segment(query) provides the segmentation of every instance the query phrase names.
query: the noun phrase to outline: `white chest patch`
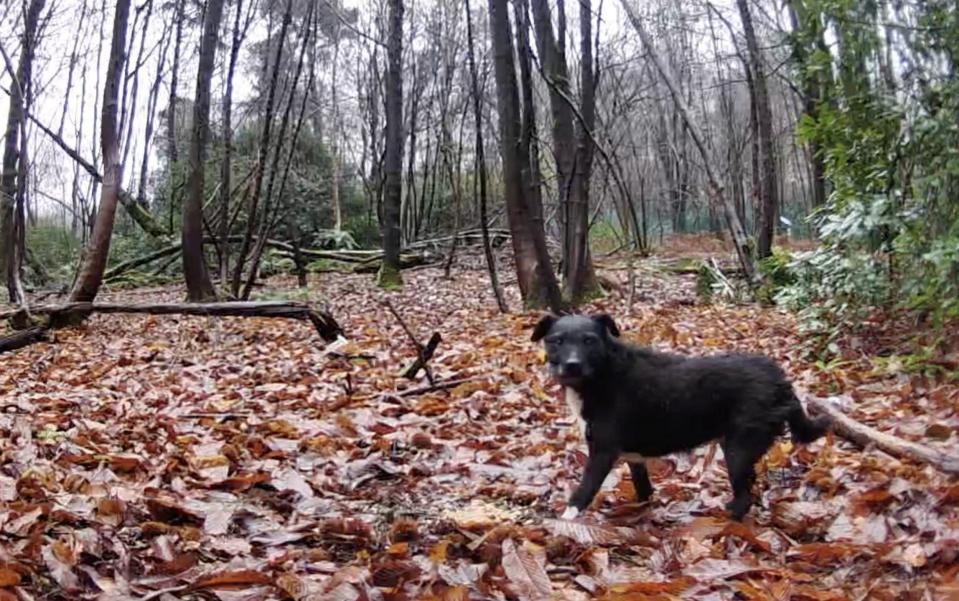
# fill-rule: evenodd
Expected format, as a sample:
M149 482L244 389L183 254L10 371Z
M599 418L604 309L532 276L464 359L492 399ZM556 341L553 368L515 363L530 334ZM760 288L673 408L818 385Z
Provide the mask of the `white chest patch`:
M586 429L586 425L582 415L583 401L580 395L573 389L569 387L565 387L565 399L571 414L576 420L579 425L582 434L585 435Z

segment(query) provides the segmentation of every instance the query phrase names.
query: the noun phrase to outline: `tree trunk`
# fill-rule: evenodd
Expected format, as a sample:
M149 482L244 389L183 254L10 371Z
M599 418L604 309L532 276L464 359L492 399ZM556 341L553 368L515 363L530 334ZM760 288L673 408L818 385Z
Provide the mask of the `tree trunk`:
M803 107L803 115L815 122L819 116L819 106L823 99L823 82L831 80L831 74L828 67L824 72L818 69L813 69L807 64L809 55L819 49L825 47L818 15L810 14L803 0L789 0L788 12L793 31L792 44L793 60L801 72ZM814 139L808 142L808 153L812 174L813 208L824 206L826 200L825 164L818 142ZM805 39L808 34L812 34L813 40ZM807 29L806 22L812 27Z
M759 207L757 223L757 256L761 259L771 254L779 203L779 180L770 100L760 51L747 0L736 0L743 25L753 75L760 154L760 177L761 199Z
M489 0L489 12L492 52L494 56L494 73L497 91L497 103L500 138L500 149L503 165L503 182L506 201L507 215L511 230L519 288L525 303L532 307L548 306L555 311L562 310L562 298L551 266L541 222L535 222L533 212L524 194L522 175L523 165L526 159L519 152L521 119L519 113L519 102L515 69L515 59L507 0Z
M288 156L283 174L280 178L280 186L278 194L274 198L274 191L280 164L280 158L286 141L290 118L296 98L295 92L298 86L306 54L306 50L311 40L311 28L315 4L311 3L308 7L302 32L299 53L292 80L289 84L290 94L281 118L273 157L269 171L270 175L266 187L266 192L263 205L263 214L259 227L258 239L251 254L250 269L240 296L242 300L247 300L252 292L263 251L265 241L276 224L282 207L283 190L290 169L305 111L306 103L309 97L309 90L312 86L312 77L313 71L311 66L311 80L306 87L301 105L301 111L295 127L295 132L292 138L288 140Z
M675 105L683 119L703 161L703 165L709 182L710 192L714 202L721 203L736 251L746 277L752 286L760 283L760 277L755 268L748 238L733 204L723 192L722 186L712 166L711 159L703 139L698 129L692 121L688 106L677 85L673 80L642 22L629 0L620 1L630 21L640 38L661 77L669 89Z
M184 274L188 300L192 302L207 302L215 299L216 295L208 271L203 251L203 212L206 149L209 136L210 90L224 0L208 0L203 21L203 37L201 41L193 117L193 129L190 150L190 173L188 183L188 193L183 205L182 241L183 249L182 253Z
M581 25L582 45L585 53L581 67L583 90L580 110L583 121L578 128L574 127L574 113L568 67L561 35L553 32L549 3L545 0L533 0L531 3L538 45L545 75L549 83L554 156L556 160L558 196L563 217L563 271L566 297L575 304L594 293L598 288L588 250L589 200L589 180L592 163L592 143L591 136L595 115L590 7L581 5L581 19L584 9L589 17ZM559 29L565 31L565 8L563 0L556 3ZM524 32L518 32L517 36L520 40Z
M577 126L575 174L573 182L575 188L570 200L575 201L570 208L571 252L567 259L570 267L567 285L567 295L574 304L598 295L600 291L590 255L588 242L590 187L594 155L593 138L596 111L595 100L595 71L592 49L592 23L593 13L590 0L579 0L580 13L581 63L580 68L581 120Z
M467 25L468 47L468 58L472 96L472 105L474 117L476 168L478 175L474 180L474 194L475 194L477 179L479 188L479 209L484 251L491 285L499 310L504 313L508 310L502 291L499 284L495 261L490 242L487 218L487 174L485 160L485 150L482 129L482 116L477 68L475 57L475 48L470 4L469 0L465 0L465 6Z
M148 208L146 196L146 192L151 146L155 124L156 108L168 51L172 35L169 26L166 26L161 41L162 48L158 65L148 96L146 122L143 145L143 151L139 175L139 180L136 192L136 203L144 209Z
M101 149L104 166L100 202L92 232L71 296L72 302L89 302L95 299L100 287L109 252L114 220L122 179L122 164L120 160L117 120L118 98L125 58L124 51L130 4L130 0L118 0L116 4L110 54L104 89L104 98L101 109Z
M337 81L340 44L340 31L338 27L334 35L334 51L331 69L331 117L332 125L330 132L331 176L331 199L334 215L334 231L341 231L343 224L343 220L339 190L340 184L340 162L338 141L340 133L339 126L338 86ZM319 132L315 133L319 136Z
M400 218L402 194L403 123L402 52L403 0L389 0L389 29L387 45L387 57L388 67L386 91L386 131L384 172L385 176L385 185L382 229L384 256L378 277L378 285L382 287L394 287L402 285L399 261L401 238L401 227Z
M23 129L26 112L24 106L29 99L28 94L31 80L32 64L38 24L45 0L31 0L25 16L24 29L21 38L21 52L15 80L11 82L8 117L5 131L2 170L0 177L0 271L0 276L5 282L11 304L24 302L20 280L20 269L21 259L17 243L24 220L17 218L17 200L26 184L25 177L18 177L18 173L26 173L22 168L27 157L21 156L19 135Z
M259 202L263 185L263 177L269 150L273 113L283 48L285 44L286 34L292 19L292 0L287 0L283 14L277 47L263 120L263 127L259 141L257 161L255 168L255 175L247 212L246 234L238 253L232 276L231 287L231 292L234 297L239 296L244 265L256 230L256 218L259 208Z
M230 231L229 214L229 206L231 198L232 155L233 151L232 108L233 82L244 32L241 25L241 19L243 0L237 0L235 8L236 12L223 101L223 153L220 176L221 180L219 206L220 219L218 225L218 234L220 247L219 268L220 286L225 287L229 275L229 261L230 255L227 240Z

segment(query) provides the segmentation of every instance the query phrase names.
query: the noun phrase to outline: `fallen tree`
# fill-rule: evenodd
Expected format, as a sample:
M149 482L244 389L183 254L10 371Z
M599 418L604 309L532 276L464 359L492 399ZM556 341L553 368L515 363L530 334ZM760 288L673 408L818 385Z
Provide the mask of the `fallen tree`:
M431 239L421 240L413 242L405 246L405 249L411 250L431 248L436 249L440 247L450 246L454 240L454 236L449 235ZM465 246L477 246L483 244L482 234L482 230L478 228L458 232L455 237L457 244ZM489 230L491 246L498 247L510 240L511 235L509 230L497 228Z
M327 260L354 265L351 270L358 273L375 272L382 258L382 250L332 250L300 249L299 253L302 258L311 261ZM173 256L181 252L183 246L178 241L150 253L121 262L106 270L104 278L106 281L115 280L126 272L139 268L159 260ZM441 258L425 250L420 252L404 253L401 257L401 268L417 266L437 261ZM291 244L276 240L268 239L265 244L278 252L281 257L296 261L296 251ZM230 236L227 243L237 243L242 242L243 236ZM203 243L210 244L217 242L212 238L206 238Z
M831 429L837 435L861 447L873 446L895 457L930 465L943 472L951 474L959 474L959 455L949 453L879 431L848 416L833 405L830 399L807 397L807 405L811 413L828 416L832 421Z
M0 353L15 350L37 342L46 338L47 327L35 326L23 330L17 331L7 335L0 337Z
M78 324L94 313L120 314L183 315L206 316L256 317L284 318L310 322L324 341L331 342L343 334L342 329L330 313L313 307L307 303L280 301L197 303L159 303L137 304L105 303L70 303L38 306L29 309L23 308L0 313L0 318L22 323L36 316L47 316L46 324L37 325L0 339L0 352L22 347L42 339L49 330Z

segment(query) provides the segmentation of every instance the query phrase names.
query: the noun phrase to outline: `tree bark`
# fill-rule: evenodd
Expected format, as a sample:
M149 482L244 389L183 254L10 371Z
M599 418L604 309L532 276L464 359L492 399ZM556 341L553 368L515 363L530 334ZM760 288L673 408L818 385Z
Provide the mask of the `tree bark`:
M291 113L296 99L295 91L298 87L306 54L307 47L311 41L311 33L315 3L310 3L308 8L301 36L300 50L290 87L290 93L281 118L264 199L263 216L260 224L257 242L254 246L250 262L251 266L240 296L244 301L250 297L255 282L259 264L264 250L264 244L278 220L282 207L283 192L296 148L297 141L304 119L306 105L312 85L313 70L311 66L309 81L303 96L300 113L294 129L294 133L288 142L288 155L283 174L280 178L279 193L274 198L274 190L280 168L280 160L287 137L286 133L289 126Z
M387 47L386 124L385 159L384 169L385 175L385 183L382 231L384 256L377 283L382 287L402 286L399 261L401 238L401 222L403 137L402 132L403 125L402 52L403 0L389 0L389 29Z
M130 4L130 0L118 0L116 4L110 54L104 89L104 98L101 110L101 146L104 168L100 202L90 240L71 294L71 300L75 302L89 302L95 298L99 290L108 257L116 208L119 198L123 167L120 159L117 120L118 97L125 59L124 51Z
M574 184L575 189L571 199L576 202L570 206L571 244L568 260L570 267L567 285L567 294L571 301L577 304L597 295L600 291L590 254L588 242L590 190L594 156L593 133L595 129L596 111L595 91L596 75L592 49L592 26L593 12L590 0L579 0L580 14L580 44L581 48L580 85L582 119L576 129L576 155Z
M566 298L575 304L596 291L597 283L588 251L589 199L589 180L592 163L592 142L590 138L595 120L595 99L593 93L593 78L591 24L592 15L590 7L581 5L581 20L583 9L588 16L585 23L581 23L582 44L586 47L581 70L582 95L580 112L586 123L574 128L574 110L570 103L572 97L568 66L561 34L554 34L548 0L532 0L532 9L538 46L546 79L549 86L552 121L553 152L557 171L557 191L563 218L563 270ZM556 4L559 29L565 31L565 3L561 0ZM517 32L518 39L525 34Z
M21 38L21 52L15 78L10 87L8 118L5 131L2 170L0 177L0 271L0 275L5 283L11 304L18 304L24 301L20 275L21 258L17 242L24 224L17 216L17 199L26 185L25 178L17 175L24 172L26 157L20 153L20 134L25 122L25 106L31 81L32 63L40 14L43 9L45 0L31 0L25 16L24 29Z
M210 90L224 0L208 0L203 19L203 36L201 41L193 116L193 128L189 159L190 163L190 173L188 181L188 194L183 204L182 229L182 254L184 274L188 300L192 302L207 302L216 299L216 294L211 281L203 251L203 212L206 149L209 136Z
M476 192L477 179L479 188L478 193L479 208L484 254L486 261L492 290L499 310L504 313L508 310L499 282L495 261L491 246L487 218L487 173L485 161L485 149L482 131L482 116L478 76L475 55L475 49L470 0L465 0L465 5L468 43L467 47L471 89L471 98L474 117L476 168L478 175L474 180L474 196Z
M723 192L723 188L712 166L711 159L702 136L694 123L685 99L668 71L654 44L652 39L629 0L620 1L633 27L637 32L657 70L670 92L676 107L682 117L693 140L702 158L710 189L714 201L722 205L725 218L739 259L747 279L752 286L760 283L760 277L755 268L748 238L733 204Z
M334 231L341 231L343 224L343 220L339 190L340 184L340 161L338 140L340 135L339 126L338 84L337 84L339 53L341 44L339 27L337 27L334 37L334 48L333 61L331 67L331 116L332 126L330 130L331 178L331 199L334 216ZM315 135L321 135L318 130Z
M136 193L136 202L142 208L147 209L146 191L151 147L153 136L156 113L156 107L159 96L160 85L162 81L166 59L172 35L169 25L166 25L161 41L162 48L156 72L148 94L146 123L144 137L144 145L139 175L139 180Z
M747 0L737 0L737 4L744 29L753 77L760 153L760 184L761 194L757 227L757 255L760 259L771 255L779 202L778 161L776 155L771 106L762 58Z
M489 12L492 52L494 56L494 73L497 91L497 105L500 136L500 149L503 165L503 182L514 251L518 282L524 302L531 307L549 306L554 311L562 310L562 297L551 266L542 223L534 221L534 214L524 194L522 172L525 159L520 153L521 121L515 67L515 58L507 0L489 0Z
M170 96L167 114L167 139L168 164L171 171L171 178L174 174L174 164L179 160L176 139L176 110L178 82L178 75L180 68L180 56L182 40L184 9L183 5L186 0L175 0L174 16L175 22L175 30L174 53L171 71ZM173 194L171 188L171 204L173 199Z
M287 0L283 14L277 47L263 120L263 127L259 143L255 175L247 211L246 235L236 258L231 285L231 292L234 297L239 295L244 266L256 229L256 218L259 208L259 202L263 185L263 177L268 156L275 100L283 48L285 44L286 34L292 19L292 0Z
M229 260L230 256L227 239L230 231L229 214L229 206L231 198L232 155L233 151L232 109L233 82L239 56L239 52L245 32L241 27L241 20L243 0L237 0L235 4L236 12L232 36L232 40L223 100L223 158L221 162L221 185L220 189L218 235L220 242L219 273L221 286L225 286L229 273Z

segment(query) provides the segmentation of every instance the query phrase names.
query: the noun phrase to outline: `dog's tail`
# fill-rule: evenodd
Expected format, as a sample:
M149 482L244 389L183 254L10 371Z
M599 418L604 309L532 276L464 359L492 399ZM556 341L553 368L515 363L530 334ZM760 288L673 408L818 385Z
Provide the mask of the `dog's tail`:
M792 439L798 443L811 443L825 434L831 425L830 417L824 415L810 418L805 412L791 385L784 382L781 391L783 398L789 408L787 419L790 429Z

